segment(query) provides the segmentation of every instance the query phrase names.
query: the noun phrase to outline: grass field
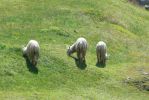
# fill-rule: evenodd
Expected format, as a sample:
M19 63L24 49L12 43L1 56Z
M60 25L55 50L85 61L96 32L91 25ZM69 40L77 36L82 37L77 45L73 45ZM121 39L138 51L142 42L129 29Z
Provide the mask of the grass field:
M149 92L141 88L142 85L149 86L149 75L144 73L149 73L149 12L139 6L131 4L126 0L0 0L0 100L148 100L149 96ZM85 37L87 40L89 45L86 57L87 67L83 69L76 66L75 61L66 55L66 46L72 44L79 37ZM27 65L25 60L22 56L22 47L27 44L30 39L34 39L38 41L40 45L40 58L37 66L38 70L30 69ZM96 43L101 40L105 41L107 44L110 57L105 68L96 67L96 54L95 49ZM148 79L145 83L141 83L144 78ZM133 79L129 82L125 82L128 78ZM138 84L133 84L138 81Z

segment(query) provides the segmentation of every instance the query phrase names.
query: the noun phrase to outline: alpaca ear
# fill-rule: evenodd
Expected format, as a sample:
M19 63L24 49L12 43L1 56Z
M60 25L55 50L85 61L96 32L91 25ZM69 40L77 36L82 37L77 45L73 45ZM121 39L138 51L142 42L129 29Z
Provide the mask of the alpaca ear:
M107 54L106 52L106 59L109 60L110 54Z

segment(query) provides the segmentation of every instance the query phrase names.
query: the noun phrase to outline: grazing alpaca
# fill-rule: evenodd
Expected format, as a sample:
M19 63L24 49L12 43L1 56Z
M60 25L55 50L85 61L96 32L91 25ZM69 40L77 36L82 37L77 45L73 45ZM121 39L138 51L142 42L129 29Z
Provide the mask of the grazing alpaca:
M68 48L67 53L68 56L71 56L72 53L77 52L77 56L80 62L85 62L85 57L87 49L87 42L85 38L79 37L81 38L78 38L76 42L74 44Z
M107 48L106 43L102 42L104 41L99 41L96 46L97 62L98 64L101 63L102 64L106 64L107 56Z
M27 45L27 46L23 48L23 56L27 56L30 62L35 66L36 66L39 56L39 48L40 50L38 42L34 40L30 40Z

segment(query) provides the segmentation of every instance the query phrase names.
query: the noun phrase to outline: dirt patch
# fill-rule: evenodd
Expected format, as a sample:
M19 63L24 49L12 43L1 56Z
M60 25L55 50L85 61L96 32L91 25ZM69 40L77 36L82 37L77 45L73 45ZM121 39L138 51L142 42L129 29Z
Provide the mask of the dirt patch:
M145 67L133 67L127 70L126 75L129 75L124 79L124 83L135 87L139 89L140 90L149 91L149 71L148 66L143 66Z
M135 4L139 4L138 0L127 0L130 2Z
M137 79L127 78L124 82L132 86L134 86L138 88L140 90L142 90L149 91L149 78L148 77L144 77L140 79Z
M149 0L127 0L130 2L134 4L141 5L141 6L148 5L149 5Z

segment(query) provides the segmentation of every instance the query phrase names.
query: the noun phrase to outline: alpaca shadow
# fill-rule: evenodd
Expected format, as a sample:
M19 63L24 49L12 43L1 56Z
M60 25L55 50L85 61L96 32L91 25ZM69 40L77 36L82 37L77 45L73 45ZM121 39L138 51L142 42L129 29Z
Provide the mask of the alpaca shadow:
M84 62L80 62L78 58L71 56L69 57L72 57L75 61L75 63L78 68L82 70L84 70L87 66L85 60Z
M28 57L23 55L24 59L25 57L27 67L29 71L35 74L38 74L38 68L31 63L28 58Z
M106 64L100 63L102 62L97 62L96 65L97 67L102 68L106 67Z

